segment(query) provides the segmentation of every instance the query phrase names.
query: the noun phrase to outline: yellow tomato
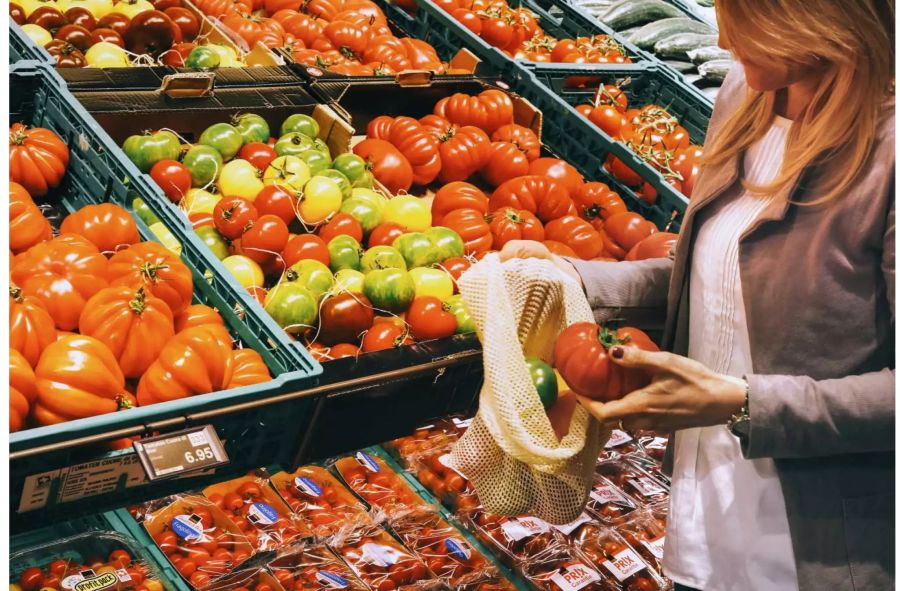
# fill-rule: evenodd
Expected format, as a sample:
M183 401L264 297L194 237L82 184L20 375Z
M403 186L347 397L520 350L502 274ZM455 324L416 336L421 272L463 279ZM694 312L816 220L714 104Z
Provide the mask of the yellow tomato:
M88 67L106 68L123 67L129 66L128 56L121 47L109 42L102 41L91 46L85 54L85 57Z
M148 579L143 582L143 586L147 588L148 591L163 591L163 587L159 580L152 579Z
M218 185L221 193L230 197L241 197L252 202L256 199L257 194L263 189L264 185L259 178L257 169L248 161L241 159L235 159L224 165L218 179Z
M318 224L323 222L339 210L342 204L342 194L339 184L333 179L326 177L314 176L304 185L303 194L298 207L301 220L308 224Z
M198 213L203 213L212 214L216 205L221 198L220 194L214 194L199 188L191 188L186 194L181 203L181 207L187 214Z
M220 59L219 67L241 67L242 64L236 52L233 48L217 44L207 44L206 47L214 51L219 55Z
M32 41L37 45L42 47L52 41L53 39L52 35L45 29L36 24L24 24L21 28Z
M437 298L442 301L453 295L453 280L449 273L440 269L436 269L425 267L418 267L409 271L415 287L415 297L432 296Z
M390 199L385 207L382 218L382 222L390 222L395 223L405 228L410 232L421 232L431 227L432 217L429 204L424 200L411 195L401 195Z
M361 294L363 293L363 284L365 276L362 272L352 269L344 269L337 272L334 276L335 283L334 292L338 294L347 292Z
M122 0L113 5L113 11L119 13L123 14L132 20L137 14L154 9L153 4L147 0Z
M149 226L149 228L163 246L172 252L180 256L182 249L182 245L166 226L160 221Z
M266 169L263 178L265 185L276 185L292 191L301 191L310 179L311 175L309 167L303 160L296 156L292 156L288 155L275 158Z
M364 198L371 202L378 210L380 215L383 211L389 200L384 195L372 189L356 187L352 189L351 198Z
M263 286L264 280L264 275L259 265L248 257L240 255L233 255L224 259L222 263L229 272L233 275L240 285L246 289L256 286Z
M45 6L60 8L54 0L21 0L17 3L21 6L27 17L31 15L36 9Z
M113 0L58 0L59 10L64 13L70 8L75 7L83 7L90 11L93 16L98 20L113 11Z

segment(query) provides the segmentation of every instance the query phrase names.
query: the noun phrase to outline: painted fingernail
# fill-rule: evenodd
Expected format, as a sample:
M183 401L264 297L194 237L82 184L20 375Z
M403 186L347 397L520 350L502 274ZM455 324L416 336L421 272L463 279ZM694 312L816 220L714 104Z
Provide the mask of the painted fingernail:
M622 359L624 356L624 349L621 347L614 347L611 352L613 358L618 359Z

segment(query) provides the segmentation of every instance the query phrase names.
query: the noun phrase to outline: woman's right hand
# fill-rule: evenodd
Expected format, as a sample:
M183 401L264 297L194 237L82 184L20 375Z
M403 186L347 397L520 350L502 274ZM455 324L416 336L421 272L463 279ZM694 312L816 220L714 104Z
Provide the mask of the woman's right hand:
M527 240L511 240L505 244L498 256L502 262L518 258L522 259L531 258L541 259L550 261L559 269L577 282L579 286L582 286L582 281L580 276L573 265L564 259L552 253L545 245L540 242Z

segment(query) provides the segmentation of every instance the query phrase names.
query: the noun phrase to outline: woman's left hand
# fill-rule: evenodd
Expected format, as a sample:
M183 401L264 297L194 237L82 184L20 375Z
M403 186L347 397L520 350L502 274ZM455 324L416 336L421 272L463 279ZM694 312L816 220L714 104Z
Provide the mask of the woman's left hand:
M725 424L732 415L738 413L745 402L746 382L741 379L713 372L700 363L685 357L665 352L651 352L628 346L618 346L609 351L611 360L624 367L643 370L652 376L648 386L630 393L621 399L605 403L579 396L578 402L601 422L613 425L622 425L625 429L667 432L682 429Z

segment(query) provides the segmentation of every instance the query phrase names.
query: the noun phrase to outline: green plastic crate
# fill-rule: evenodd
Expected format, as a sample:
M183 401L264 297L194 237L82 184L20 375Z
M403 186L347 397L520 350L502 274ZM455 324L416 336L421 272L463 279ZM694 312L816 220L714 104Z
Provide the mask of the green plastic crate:
M23 61L36 61L40 63L55 64L55 61L43 47L37 46L25 32L14 22L10 19L9 26L9 58L10 64Z
M69 422L49 427L39 427L10 434L11 508L15 514L26 477L106 456L94 444L122 437L177 430L195 424L213 423L233 463L228 468L238 472L278 452L287 457L309 420L315 399L302 399L269 405L270 397L305 390L322 368L305 350L287 346L287 335L266 315L258 315L246 307L232 279L219 275L207 265L202 252L207 249L191 234L178 235L178 224L168 223L182 245L182 259L194 274L195 302L208 304L219 310L233 336L262 355L274 378L268 382ZM12 67L10 75L10 121L51 128L70 146L70 164L62 184L45 201L67 212L91 203L111 202L129 208L133 197L142 195L153 212L165 222L168 213L157 206L164 198L155 186L149 184L68 92L51 66L28 63ZM53 520L55 513L74 515L77 505L96 511L95 499L90 496L71 505L49 503L40 511L30 511L12 516L16 527L25 528ZM144 223L135 216L143 240L157 239ZM60 485L50 477L50 488Z

